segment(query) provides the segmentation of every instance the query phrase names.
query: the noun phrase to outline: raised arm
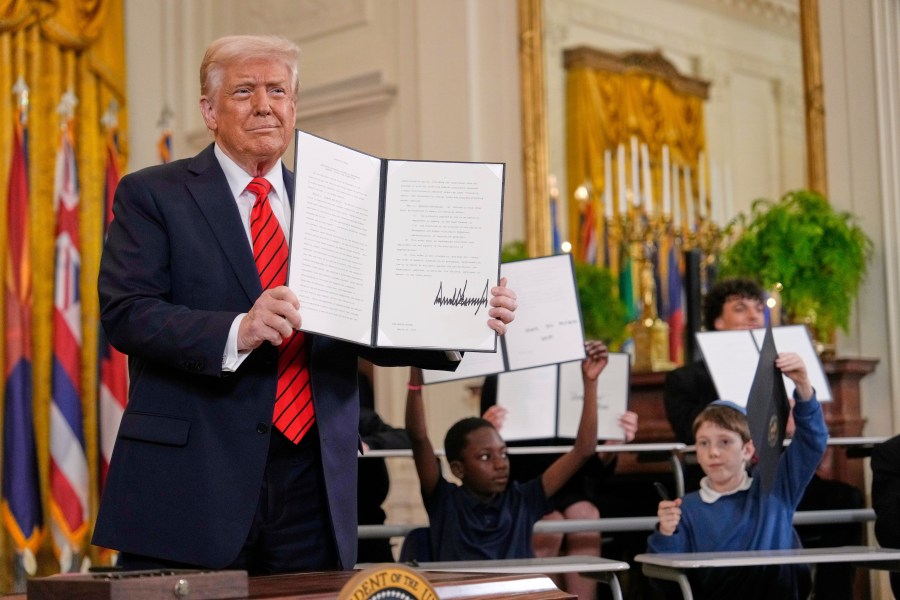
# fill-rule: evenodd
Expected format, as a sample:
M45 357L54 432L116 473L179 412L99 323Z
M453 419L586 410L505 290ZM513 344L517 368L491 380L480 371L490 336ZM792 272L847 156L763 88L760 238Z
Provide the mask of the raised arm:
M597 379L608 361L608 350L602 342L591 341L585 344L586 356L582 363L582 371L584 386L584 402L574 445L572 450L558 458L542 475L542 483L545 494L549 497L556 493L594 453L597 442Z
M804 402L812 399L814 391L808 376L807 370L804 361L798 354L790 352L779 353L774 365L785 375L794 382L799 401Z
M816 400L815 392L809 380L804 360L794 352L779 353L774 365L796 385L793 407L790 414L795 425L791 443L782 456L779 471L784 477L779 476L779 493L796 507L804 493L806 486L814 474L826 450L828 432L821 406Z
M423 380L420 368L413 367L410 371L405 418L405 426L410 439L415 464L423 496L430 496L436 488L440 478L440 468L432 445L427 433L423 400L421 388Z

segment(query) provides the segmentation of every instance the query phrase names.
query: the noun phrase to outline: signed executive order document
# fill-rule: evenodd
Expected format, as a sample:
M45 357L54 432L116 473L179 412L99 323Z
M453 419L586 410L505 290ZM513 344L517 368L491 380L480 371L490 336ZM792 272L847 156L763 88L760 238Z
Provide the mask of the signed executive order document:
M446 349L495 352L496 336L487 325L491 287L498 283L504 174L504 164L392 160L378 158L297 130L295 161L295 184L290 241L289 287L300 297L303 330L371 346Z

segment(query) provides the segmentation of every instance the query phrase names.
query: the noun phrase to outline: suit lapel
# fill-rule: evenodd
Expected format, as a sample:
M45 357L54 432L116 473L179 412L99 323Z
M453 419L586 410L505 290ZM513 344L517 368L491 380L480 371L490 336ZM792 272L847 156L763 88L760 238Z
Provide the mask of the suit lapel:
M193 159L188 168L197 176L188 182L187 186L194 200L204 215L219 244L224 255L228 260L251 305L261 295L262 289L257 269L236 204L233 198L225 176L215 157L212 144Z
M294 175L282 162L282 169L286 192L290 203L293 210L294 179Z

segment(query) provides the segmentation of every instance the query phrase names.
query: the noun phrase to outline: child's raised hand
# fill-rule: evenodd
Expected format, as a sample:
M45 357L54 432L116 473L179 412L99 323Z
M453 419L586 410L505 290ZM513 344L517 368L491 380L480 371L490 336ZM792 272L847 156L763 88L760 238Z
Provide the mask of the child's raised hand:
M633 441L636 435L638 428L638 414L632 411L627 411L619 418L619 424L624 433L624 441L627 443Z
M680 508L682 501L681 497L674 500L664 500L659 503L657 516L658 514L659 523L658 528L660 533L667 536L673 535L681 519L681 510Z
M482 416L482 418L490 422L497 431L500 431L507 415L507 409L499 405L492 405L486 410Z
M582 361L582 370L584 378L587 380L595 381L608 362L608 349L604 343L599 341L587 341L585 345L586 358Z
M779 354L775 361L775 365L780 371L794 382L801 400L805 401L811 399L813 395L813 389L808 377L806 366L803 360L798 354L791 352L784 352Z
M623 442L628 443L634 440L638 426L638 414L632 411L626 411L619 419L619 424L623 431L623 438L620 440L614 440L612 439L604 441L603 444L614 444ZM604 462L610 460L607 453L601 451L596 454Z

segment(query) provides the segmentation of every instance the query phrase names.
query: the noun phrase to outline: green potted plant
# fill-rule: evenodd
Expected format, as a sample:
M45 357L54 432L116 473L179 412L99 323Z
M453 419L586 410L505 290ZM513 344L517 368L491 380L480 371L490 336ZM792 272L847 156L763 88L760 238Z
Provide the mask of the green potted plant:
M627 336L627 327L628 323L625 306L617 294L613 278L608 270L595 265L575 261L575 274L578 290L585 335L587 339L603 340L612 349L617 349ZM528 258L524 242L516 241L504 244L501 254L501 262L511 262Z
M780 289L786 321L807 324L818 341L830 342L837 327L847 332L851 308L866 273L867 263L873 248L872 242L859 225L855 216L848 212L835 210L821 194L808 190L797 190L786 193L778 202L762 199L754 201L749 215L740 215L727 229L733 240L720 255L720 276L741 276L755 278L767 289Z

